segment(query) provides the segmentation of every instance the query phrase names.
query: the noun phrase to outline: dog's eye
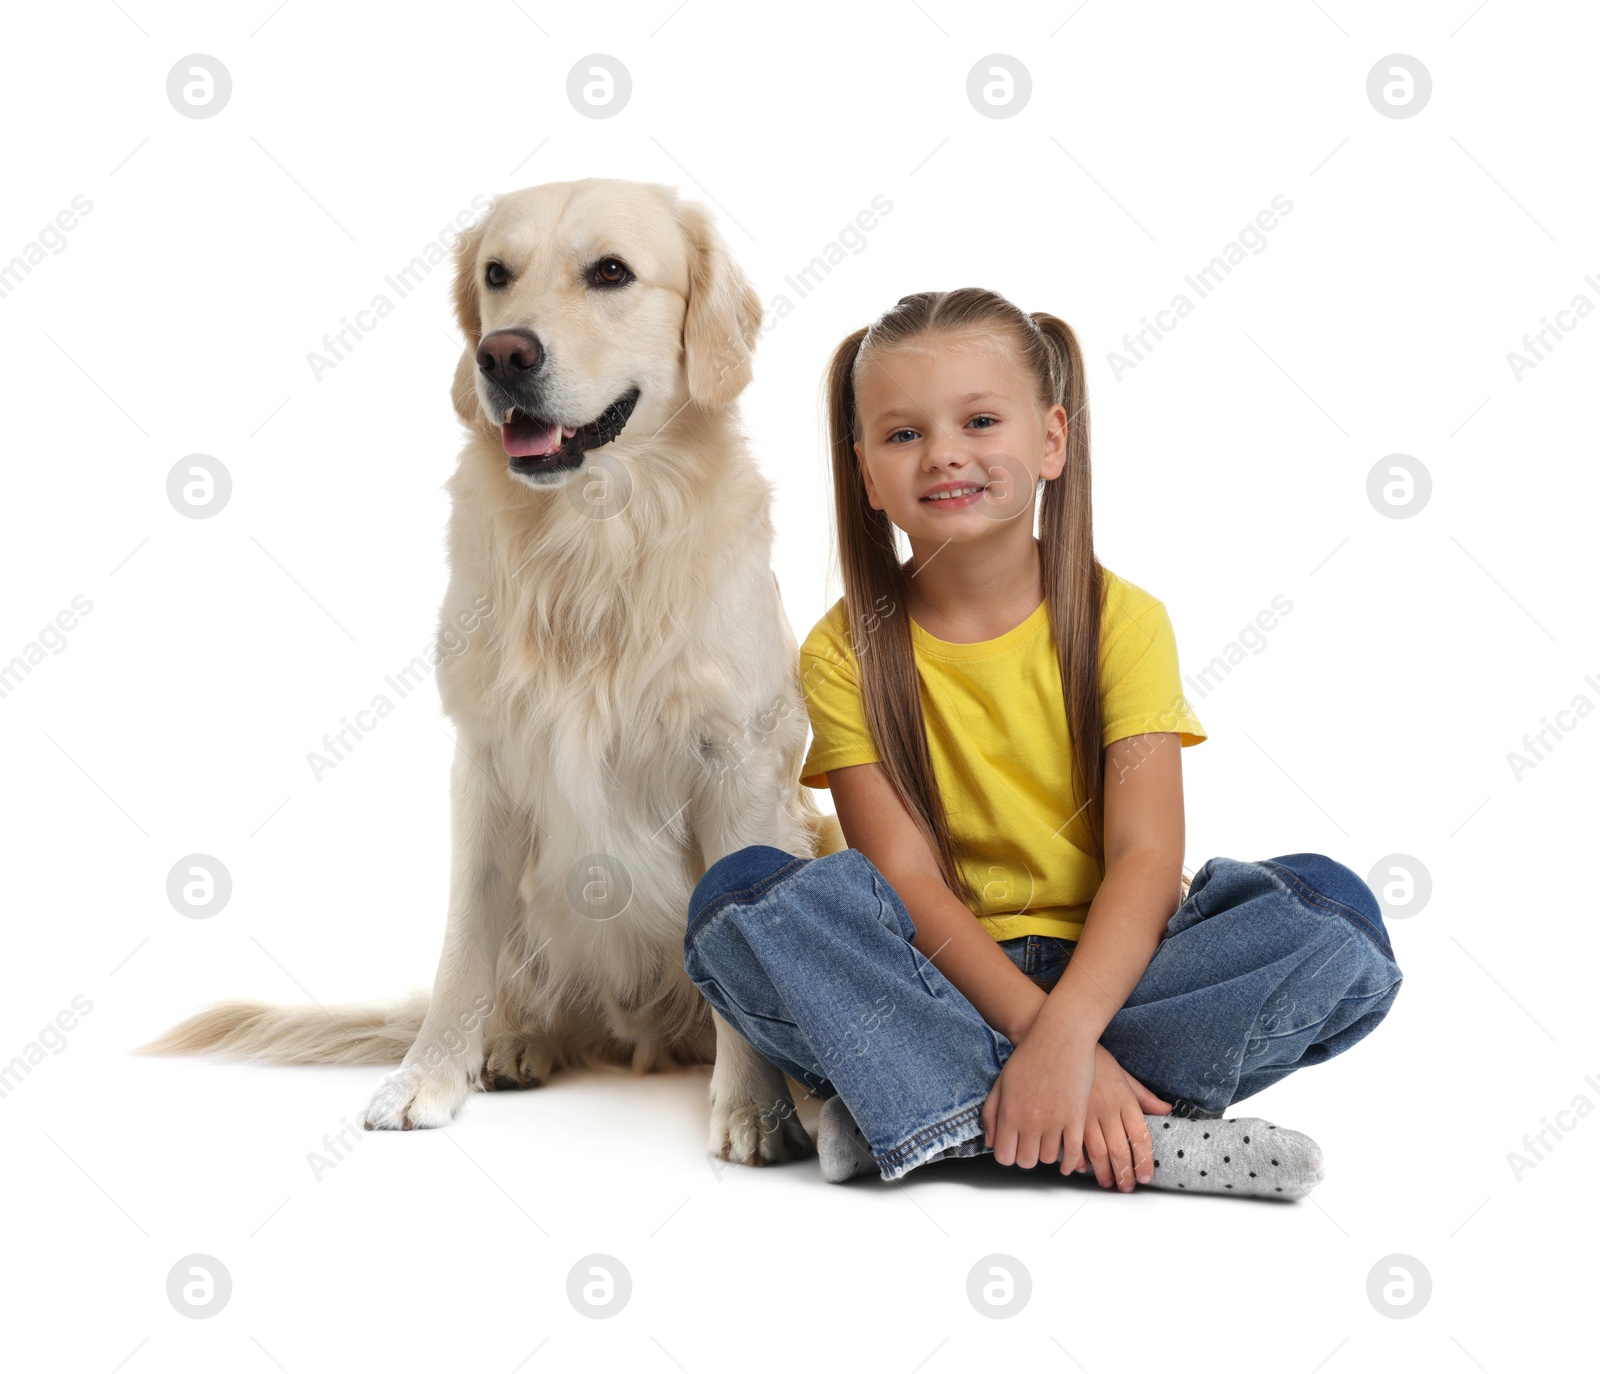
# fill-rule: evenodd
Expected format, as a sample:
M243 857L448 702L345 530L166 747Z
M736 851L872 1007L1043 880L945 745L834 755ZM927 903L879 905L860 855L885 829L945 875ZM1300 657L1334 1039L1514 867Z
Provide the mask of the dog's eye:
M615 287L622 286L635 279L625 263L615 257L607 257L599 261L590 271L590 282L596 286Z
M491 260L485 267L485 283L492 288L504 287L509 282L509 274L503 264Z

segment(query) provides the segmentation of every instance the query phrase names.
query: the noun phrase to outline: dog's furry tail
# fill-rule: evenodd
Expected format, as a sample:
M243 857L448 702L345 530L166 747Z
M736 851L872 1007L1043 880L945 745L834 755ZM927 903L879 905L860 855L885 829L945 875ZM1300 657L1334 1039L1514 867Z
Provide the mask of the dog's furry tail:
M229 1000L212 1004L131 1053L153 1056L211 1055L231 1060L286 1064L398 1064L419 1034L432 994L425 990L373 1004L284 1006L252 1000Z

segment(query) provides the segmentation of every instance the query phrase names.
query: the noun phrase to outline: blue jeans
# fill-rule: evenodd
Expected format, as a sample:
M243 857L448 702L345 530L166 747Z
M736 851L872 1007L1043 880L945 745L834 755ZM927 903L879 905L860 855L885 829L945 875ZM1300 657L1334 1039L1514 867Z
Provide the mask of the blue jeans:
M684 947L686 972L710 1003L761 1055L821 1099L841 1094L889 1181L935 1158L985 1153L980 1110L1013 1047L914 945L915 927L900 897L864 853L851 848L810 860L761 844L730 853L711 866L692 894ZM1325 856L1303 852L1258 862L1215 857L1205 861L1165 930L1146 971L1099 1038L1118 1063L1183 1116L1214 1117L1299 1068L1325 1061L1366 1037L1389 1011L1402 980L1375 897L1357 873ZM1076 947L1074 941L1031 935L999 942L1014 963L1046 991L1057 981Z

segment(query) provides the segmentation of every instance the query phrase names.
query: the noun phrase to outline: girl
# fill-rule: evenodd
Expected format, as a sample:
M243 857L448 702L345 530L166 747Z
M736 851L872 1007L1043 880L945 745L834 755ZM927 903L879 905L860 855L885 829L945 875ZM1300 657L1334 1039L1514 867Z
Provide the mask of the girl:
M1292 1199L1322 1179L1322 1152L1307 1135L1222 1111L1304 1065L1323 1062L1365 1037L1390 1009L1402 981L1374 895L1352 870L1317 853L1254 862L1215 857L1186 877L1180 750L1207 737L1182 693L1173 630L1162 601L1099 565L1093 550L1087 401L1080 346L1066 323L977 288L913 294L837 347L826 379L836 521L845 593L801 646L802 681L814 736L801 781L830 789L849 848L814 860L755 845L715 862L694 891L685 943L686 971L714 1007L768 1059L823 1098L817 1145L823 1176L837 1182L869 1170L890 1181L931 1160L990 1152L1001 1164L1093 1173L1101 1187L1154 1186Z

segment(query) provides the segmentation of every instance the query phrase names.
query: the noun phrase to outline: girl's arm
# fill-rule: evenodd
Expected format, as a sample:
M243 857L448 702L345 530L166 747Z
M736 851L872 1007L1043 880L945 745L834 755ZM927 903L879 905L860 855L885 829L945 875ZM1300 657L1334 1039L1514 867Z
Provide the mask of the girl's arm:
M1117 740L1105 750L1105 874L1085 918L1083 931L1066 969L1023 1034L1094 1044L1140 980L1179 901L1185 835L1179 736L1175 733L1153 733Z
M1016 1043L1044 1005L1047 995L1016 966L962 900L944 882L933 850L912 819L879 762L828 770L828 778L840 824L848 844L864 853L902 900L916 929L914 945L972 1004L989 1025Z

